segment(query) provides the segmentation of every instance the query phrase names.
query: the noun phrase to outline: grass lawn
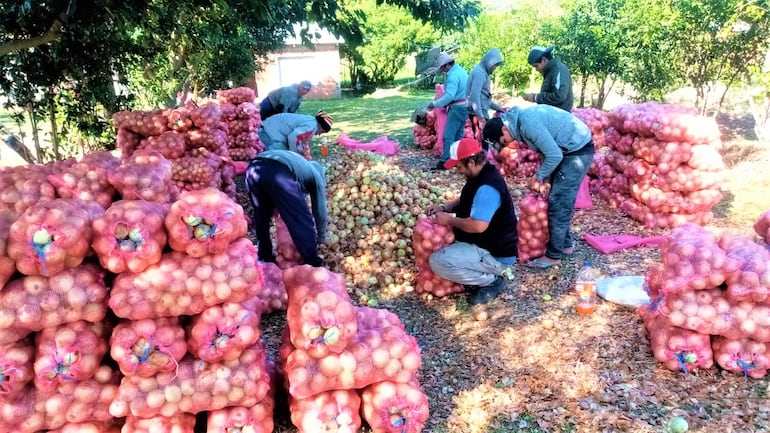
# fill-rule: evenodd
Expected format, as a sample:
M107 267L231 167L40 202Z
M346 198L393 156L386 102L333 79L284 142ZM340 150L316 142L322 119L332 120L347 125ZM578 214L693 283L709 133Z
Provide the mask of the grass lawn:
M324 110L330 114L335 122L332 130L329 135L330 141L335 140L340 134L345 133L352 138L366 142L384 134L396 140L403 146L413 146L411 114L420 104L431 101L434 95L434 90L414 90L404 91L390 90L382 93L383 97L369 95L362 97L348 97L324 100L304 100L300 108L301 112L311 114L319 110Z

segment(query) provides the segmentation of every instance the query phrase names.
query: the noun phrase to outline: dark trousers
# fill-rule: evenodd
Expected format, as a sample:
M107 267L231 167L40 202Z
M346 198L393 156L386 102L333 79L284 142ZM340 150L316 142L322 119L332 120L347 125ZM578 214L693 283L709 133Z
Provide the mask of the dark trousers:
M594 156L593 151L592 152L564 156L560 164L551 176L551 188L548 200L548 210L549 240L546 246L546 256L553 259L563 259L563 249L574 246L574 240L571 233L571 222L578 192L581 182L588 172ZM594 146L591 142L591 151Z
M316 267L322 265L322 259L318 256L317 241L317 235L313 217L308 206L303 186L297 180L294 174L282 163L269 159L256 158L250 163L245 174L246 187L249 193L253 209L253 223L255 227L258 243L258 259L265 262L275 262L270 231L273 214L276 210L285 223L294 244L306 263Z

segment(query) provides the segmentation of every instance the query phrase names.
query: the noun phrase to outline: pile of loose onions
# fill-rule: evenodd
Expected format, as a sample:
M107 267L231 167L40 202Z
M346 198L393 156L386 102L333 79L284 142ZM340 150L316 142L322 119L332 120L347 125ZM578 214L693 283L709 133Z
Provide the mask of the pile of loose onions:
M36 351L34 365L35 376L34 380L35 388L42 392L53 392L63 383L72 381L77 382L92 378L96 373L107 350L106 334L112 330L102 324L98 324L81 321L77 321L43 329L36 337Z
M723 369L754 378L763 378L770 367L770 349L766 343L759 342L748 339L730 339L716 335L712 339L712 347L715 360Z
M165 226L168 233L168 245L175 251L183 252L192 257L200 257L219 254L225 251L231 242L245 237L248 226L242 206L221 191L210 187L204 189L184 192L180 198L172 204L165 220Z
M542 256L545 252L549 236L547 210L548 212L548 202L546 198L534 193L529 193L519 201L519 210L517 228L519 240L518 245L518 259L522 262L526 262L534 258Z
M94 220L92 224L94 232L92 246L102 266L106 269L117 274L127 271L134 272L141 272L149 266L160 261L163 250L166 246L167 238L164 222L168 207L157 203L140 200L121 200L113 203L102 216Z
M442 248L454 242L455 236L451 226L442 225L437 223L435 218L431 217L419 218L414 230L412 242L415 252L415 261L418 271L418 276L415 290L419 293L430 293L440 297L455 293L462 292L464 289L462 285L435 275L432 270L429 263L430 255Z
M297 398L290 395L289 400L289 407L291 414L291 422L302 432L323 432L328 431L353 433L357 432L361 426L360 408L361 398L355 390L342 389L325 391L305 398Z
M203 411L221 409L230 406L240 406L247 407L255 405L267 395L270 387L269 377L266 370L264 348L258 344L243 351L238 359L213 363L203 362L189 355L180 361L177 370L166 373L160 373L150 377L126 376L122 378L117 394L109 407L109 413L115 417L133 416L150 417L160 415L168 417L182 412L194 414Z
M63 270L79 266L91 250L91 243L93 235L92 221L103 213L104 209L94 202L88 202L75 198L58 198L39 203L26 209L22 215L11 225L7 247L7 255L16 262L16 267L21 274L51 276Z
M150 377L160 373L166 373L174 371L187 351L187 343L185 337L185 332L178 317L164 317L153 319L147 319L132 321L122 321L115 326L110 338L110 357L116 361L122 374L129 376Z
M198 315L192 316L191 321L187 329L188 333L187 342L188 352L199 359L208 362L230 361L238 358L244 350L257 342L260 336L260 316L246 309L241 303L233 302L227 302L209 307Z
M123 273L117 276L110 291L109 306L118 317L136 320L158 317L198 314L210 306L220 304L227 301L239 302L255 297L263 285L263 278L256 257L256 248L249 239L243 238L230 244L224 253L195 258L176 251L164 254L159 262L138 273Z
M423 427L429 416L429 403L416 378L406 383L399 383L386 381L373 384L361 390L361 412L364 418L371 428L373 433L389 433L393 432L418 433L422 431Z

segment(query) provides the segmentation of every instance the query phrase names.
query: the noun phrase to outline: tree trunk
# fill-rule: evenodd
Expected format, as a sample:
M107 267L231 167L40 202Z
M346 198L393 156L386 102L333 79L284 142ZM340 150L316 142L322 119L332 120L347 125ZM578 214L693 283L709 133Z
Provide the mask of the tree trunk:
M59 161L60 157L57 126L56 117L56 106L54 98L52 95L49 95L49 112L51 127L51 139L54 155L55 161Z
M587 75L583 75L580 80L581 82L581 89L580 96L579 107L585 107L585 97L587 84L588 80L588 76Z
M37 159L38 162L42 163L44 162L42 149L40 144L40 140L37 120L34 112L34 108L30 104L26 108L29 115L32 129L33 140Z

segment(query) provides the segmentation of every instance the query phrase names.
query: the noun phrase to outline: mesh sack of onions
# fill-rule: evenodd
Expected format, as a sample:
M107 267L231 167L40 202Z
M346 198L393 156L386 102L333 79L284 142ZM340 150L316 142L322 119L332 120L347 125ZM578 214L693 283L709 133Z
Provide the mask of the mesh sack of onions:
M214 363L204 362L189 355L182 359L177 370L169 373L160 373L152 377L126 376L122 378L117 394L109 407L109 413L116 417L131 416L151 417L160 415L168 417L181 412L194 414L200 412L220 409L231 406L249 407L255 405L267 395L270 387L269 378L265 368L265 354L263 346L257 344L243 351L240 357L234 360Z
M111 421L102 421L104 422L91 421L76 423L68 423L57 429L48 430L47 433L126 433L121 431L124 421L125 420L113 420Z
M736 271L726 275L727 295L733 300L744 300L758 302L766 302L770 294L770 252L752 240L743 236L723 234L719 240L719 246L726 252L727 256L736 260L739 264Z
M17 270L26 275L40 275L47 276L54 275L62 270L79 266L91 250L90 245L93 237L92 220L103 213L104 209L95 203L73 198L60 198L41 202L29 208L11 225L7 247L7 255L15 261Z
M216 155L227 156L227 134L224 130L217 128L211 129L192 129L186 132L185 133L185 138L192 148L203 148Z
M304 398L296 398L289 395L289 407L292 423L302 432L322 432L326 431L349 432L357 432L361 426L360 408L361 400L356 390L329 390Z
M229 407L209 412L207 419L207 433L225 433L238 432L263 433L272 433L274 429L273 411L274 413L274 399L268 396L257 404L251 407Z
M107 289L104 282L105 274L104 269L90 263L62 271L50 277L28 276L10 281L0 293L0 329L19 328L36 331L80 320L96 323L101 322L106 314Z
M256 95L254 89L244 86L228 89L216 90L216 97L219 103L220 104L233 104L252 103L255 101Z
M186 105L194 107L190 112L190 115L194 126L198 128L211 130L219 127L221 118L222 111L218 104L214 102L210 102L200 106L196 106L191 102Z
M173 164L158 152L142 151L136 153L113 171L109 172L107 176L108 180L116 189L124 200L143 200L161 203L169 203L174 201L178 198L179 192L178 188L171 182L173 170Z
M770 243L770 209L761 214L758 220L754 223L753 228L756 233L766 242L764 243Z
M357 315L346 289L344 276L322 267L313 267L309 265L303 265L284 270L283 277L288 297L286 319L292 343L296 348L303 349L310 357L321 358L331 353L340 353L355 337L357 330Z
M179 252L172 252L164 254L159 262L138 273L123 273L117 276L110 291L109 306L118 317L134 320L160 317L198 314L210 306L228 302L240 302L255 296L263 286L263 277L256 259L256 248L249 239L243 238L230 244L224 253L195 258Z
M216 155L203 148L195 150L178 159L174 160L173 164L171 177L175 185L181 190L197 190L209 187L217 187L220 185L215 182L215 176L224 164L222 159Z
M112 202L116 192L114 187L107 181L107 173L119 166L119 159L114 157L108 152L98 152L107 155L113 160L106 160L99 157L94 157L90 160L85 159L72 165L59 172L47 176L48 181L55 187L58 197L65 198L79 198L84 200L97 202L101 206L106 209Z
M132 155L140 146L143 136L135 133L125 128L117 128L116 145L122 156L125 157Z
M166 416L161 416L143 417L128 415L125 419L125 423L120 433L173 433L190 432L194 431L196 420L196 415L187 413L178 413Z
M542 162L542 157L539 152L529 148L524 142L516 142L518 159L516 168L513 173L515 177L532 177L540 166Z
M31 382L34 376L33 365L34 360L35 348L32 337L24 338L12 343L0 345L0 375L3 379L0 383L0 400L5 400L10 398L22 391L27 384Z
M206 188L201 190L187 191L183 193L179 200L173 203L165 219L165 226L168 233L168 244L173 250L186 253L192 257L200 257L221 253L225 251L230 243L245 236L248 228L243 209L240 205L223 192L213 188Z
M80 381L71 381L63 383L52 393L43 393L30 385L11 399L3 401L3 409L0 413L0 431L19 433L33 433L57 429L70 423L97 422L111 422L113 418L108 411L110 403L117 394L119 375L109 367L101 365L93 378Z
M522 262L526 262L534 258L542 256L545 252L547 243L549 238L548 223L548 202L546 198L538 194L533 193L529 193L519 201L519 209L517 226L518 238L518 259Z
M34 363L34 384L37 389L44 392L54 391L60 384L67 382L76 382L91 378L96 373L107 350L106 334L112 329L106 329L103 323L98 324L82 321L77 321L43 329L36 337L36 351Z
M247 309L261 315L276 311L286 311L288 306L288 297L286 289L283 282L283 271L274 263L268 263L260 262L264 277L264 287L255 298L243 302Z
M622 154L633 154L633 143L635 136L630 134L622 133L615 127L609 127L605 132L605 143L610 150ZM611 120L612 123L612 116L610 116Z
M12 344L28 336L32 332L25 328L17 326L11 325L6 327L0 326L0 345L5 345ZM3 319L12 318L12 316L5 314L8 312L1 307L0 308L0 314Z
M94 232L92 246L103 268L117 274L127 271L134 272L141 272L149 266L160 261L162 253L167 241L167 237L164 222L168 207L157 203L141 200L120 200L112 204L101 217L94 220L92 225Z
M43 166L35 165L28 165L28 166L0 169L0 211L5 211L10 212L16 217L20 216L27 208L40 202L56 198L56 191L54 187L47 179L48 174Z
M446 296L452 293L462 292L464 289L462 285L435 275L432 270L429 263L430 255L442 248L453 243L455 238L452 227L438 224L434 217L424 217L418 219L413 231L412 240L415 257L415 263L418 269L418 274L415 288L418 293L430 293L439 296Z
M320 359L311 357L306 351L299 349L284 349L280 352L287 358L283 363L286 376L289 383L289 393L295 398L305 398L321 392L336 389L358 389L373 383L383 381L408 382L420 367L422 362L419 348L415 339L399 327L388 326L363 330L360 326L356 336L341 353L331 353ZM284 341L284 345L292 343Z
M113 121L117 129L124 128L133 133L143 136L157 136L168 130L168 116L169 110L158 109L150 111L121 111L113 114Z
M681 370L686 373L701 369L708 369L714 366L714 360L711 345L710 335L677 327L668 322L666 318L654 311L649 310L643 305L639 310L650 337L651 346L655 359L664 364L665 367L673 371Z
M634 200L621 197L614 195L620 202L619 208L628 215L638 221L642 222L646 228L672 228L691 223L699 225L707 225L714 219L714 215L712 211L707 211L691 213L672 213L654 212L644 205Z
M280 269L284 270L304 264L304 259L297 249L293 241L286 225L276 210L274 214L276 243L275 250L276 263Z
M364 330L373 330L380 329L391 326L404 330L405 326L404 325L396 314L384 309L365 307L356 307L358 328Z
M502 148L496 158L501 174L506 175L515 175L518 165L518 151L515 144L513 143L503 148Z
M417 433L421 432L429 416L429 403L417 380L414 378L407 383L381 382L370 385L361 390L361 412L364 419L371 428L373 433Z
M433 149L436 144L436 135L432 127L424 126L417 124L413 124L413 137L415 145L422 149Z
M647 137L635 136L632 141L632 150L635 157L648 163L658 167L661 171L667 171L676 166L689 161L693 153L693 148L692 144L685 142L666 142L658 140L652 137Z
M604 147L604 131L610 126L610 120L607 112L596 108L574 108L571 113L584 122L589 128L594 142L597 149Z
M744 377L760 378L764 378L770 365L770 347L765 343L758 342L748 339L730 339L715 335L712 339L712 348L715 360L725 370L744 375Z
M181 157L184 153L186 149L185 134L175 131L167 131L157 136L151 136L141 140L137 150L157 151L167 159L172 160Z
M739 269L739 260L729 257L719 245L714 234L697 224L684 224L671 231L661 244L661 260L663 264L663 282L660 290L663 294L680 291L709 289L716 287L724 283L728 276Z
M16 271L15 261L7 256L7 244L11 225L16 220L16 216L12 212L0 210L0 290L13 275Z
M179 362L187 352L187 345L185 337L185 332L178 317L163 317L154 319L147 319L132 321L122 321L115 326L110 338L110 356L117 363L122 375L129 376L150 377L160 373L166 373L175 371Z
M226 302L221 304L212 306L192 317L187 329L187 340L188 352L201 360L211 362L228 361L238 358L244 350L257 342L260 336L260 315L248 310L242 303L232 302Z
M187 103L173 109L168 112L168 127L174 131L181 133L183 133L194 127L192 119L192 112L198 108L192 103Z

